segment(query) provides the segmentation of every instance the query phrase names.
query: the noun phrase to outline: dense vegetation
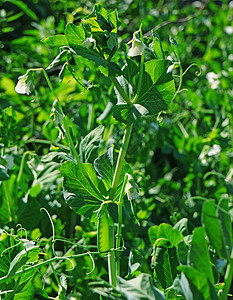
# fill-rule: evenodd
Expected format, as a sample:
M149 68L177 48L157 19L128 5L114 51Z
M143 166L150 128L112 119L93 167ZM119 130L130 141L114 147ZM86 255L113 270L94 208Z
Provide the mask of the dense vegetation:
M232 205L233 183L233 119L232 115L233 45L231 41L233 30L233 1L227 1L116 1L73 1L37 0L31 1L1 0L0 15L0 151L0 299L159 299L231 299L233 271Z

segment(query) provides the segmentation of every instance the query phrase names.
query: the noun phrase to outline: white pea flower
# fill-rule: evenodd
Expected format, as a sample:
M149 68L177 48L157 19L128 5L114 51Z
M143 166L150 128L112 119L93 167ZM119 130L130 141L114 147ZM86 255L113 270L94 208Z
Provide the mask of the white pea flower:
M220 83L219 76L213 72L208 72L206 76L209 83L211 87L211 89L217 89L217 87L218 87Z
M93 37L90 37L86 38L83 42L83 46L88 49L95 49L96 45L96 43L95 39L91 38Z
M138 187L134 181L132 176L129 173L128 176L128 182L127 182L125 190L129 201L137 199L139 197L138 192L139 187Z
M25 75L21 76L18 78L18 82L15 88L15 91L20 94L25 94L29 95L31 93L31 89L33 82L32 84L32 79L30 75L27 72Z
M132 43L132 47L129 50L128 55L131 57L142 55L143 52L146 47L146 46L141 40L139 35L140 29L133 34L133 39L127 44Z
M26 251L28 251L35 247L35 242L27 240L26 239L23 245L26 249Z

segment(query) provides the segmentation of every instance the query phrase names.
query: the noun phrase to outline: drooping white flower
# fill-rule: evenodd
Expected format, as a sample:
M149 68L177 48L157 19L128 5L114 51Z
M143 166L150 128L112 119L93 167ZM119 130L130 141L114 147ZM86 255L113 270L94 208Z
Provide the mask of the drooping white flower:
M96 43L95 39L91 38L93 37L90 37L86 38L83 42L83 46L88 49L95 49L96 45Z
M129 173L128 175L128 181L126 185L125 191L127 195L129 201L137 199L139 197L138 192L139 187L138 187L134 181L132 176Z
M128 43L128 44L132 43L132 45L130 49L129 50L128 55L131 57L142 55L143 52L146 46L141 40L139 35L140 29L133 34L133 39L129 42Z
M218 87L220 83L219 76L213 72L208 72L206 76L209 83L211 87L211 89L217 89L217 87Z
M29 95L31 93L32 81L32 80L30 75L26 73L25 75L21 76L18 78L18 82L15 88L15 91L20 94L25 94Z

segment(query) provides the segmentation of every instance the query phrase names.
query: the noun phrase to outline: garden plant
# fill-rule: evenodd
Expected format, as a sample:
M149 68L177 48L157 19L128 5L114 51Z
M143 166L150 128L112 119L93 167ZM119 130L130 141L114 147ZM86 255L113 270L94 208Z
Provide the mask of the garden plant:
M41 42L56 56L47 66L42 67L36 62L19 78L15 88L19 98L34 95L37 102L23 112L31 117L31 131L42 132L45 138L32 138L31 134L26 135L22 142L29 148L22 153L16 146L20 139L19 125L24 116L11 106L4 107L0 116L1 146L0 177L1 181L0 224L2 228L0 240L0 299L7 299L177 299L224 300L231 296L231 287L233 276L232 199L232 168L224 175L220 160L215 162L210 159L219 153L219 144L204 145L196 160L186 157L183 151L196 152L200 143L209 143L220 134L217 127L223 114L229 122L223 125L226 137L230 131L231 106L226 104L217 119L215 127L208 136L199 139L192 128L193 138L186 130L182 118L196 118L192 111L183 109L185 102L181 102L182 113L173 116L169 107L180 103L177 99L186 93L183 82L186 76L191 76L188 85L201 78L200 67L195 61L183 68L181 46L174 36L168 36L169 44L163 42L155 29L143 35L143 24L126 40L118 35L121 25L117 10L108 10L97 3L90 13L84 15L77 23L71 18L65 26L65 31L44 37ZM232 153L229 149L222 158L228 168ZM166 205L170 218L163 218L160 205ZM195 123L195 130L203 129L203 122L210 123L209 119ZM182 177L188 165L189 171L182 184L175 178ZM188 203L177 194L179 190L188 194ZM214 167L202 176L202 169L209 163ZM170 156L179 161L179 165L171 168ZM33 18L37 19L32 10L20 5ZM167 190L173 191L175 200L170 202ZM166 126L175 125L173 136L169 133ZM177 150L167 142L168 137L174 140ZM159 170L153 169L153 160L165 177L160 177ZM37 112L37 121L30 112L33 107ZM38 120L47 120L42 126L35 125ZM152 177L159 177L158 181L150 186ZM188 101L198 101L198 94ZM157 208L156 220L151 216ZM47 111L39 110L40 105L46 107ZM187 213L183 215L185 204L188 208ZM156 145L161 150L153 152ZM160 127L160 135L154 133ZM211 103L212 93L207 100ZM179 202L180 210L175 209ZM51 93L48 101L46 94ZM193 75L193 69L199 70Z

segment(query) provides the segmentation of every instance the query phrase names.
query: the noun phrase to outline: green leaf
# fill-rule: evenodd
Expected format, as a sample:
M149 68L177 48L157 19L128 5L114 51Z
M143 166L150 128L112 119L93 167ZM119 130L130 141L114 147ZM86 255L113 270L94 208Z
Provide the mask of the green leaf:
M64 186L64 196L65 200L71 208L75 210L76 213L82 214L89 215L99 208L101 204L104 200L92 187L86 178L83 174L82 171L78 165L70 161L69 161L62 164L61 171L64 177L63 188ZM99 182L94 169L91 164L82 164L91 179L94 185L98 187Z
M225 246L225 250L227 254L227 259L230 260L233 246L232 226L231 216L229 212L229 200L227 199L222 199L217 207L217 214L220 224L220 226L222 234L222 238Z
M212 245L213 245L217 252L220 257L224 258L229 260L231 255L232 243L232 234L231 219L230 215L228 211L228 205L226 201L222 201L218 207L216 205L214 200L208 200L203 204L202 213L202 222L204 226L206 232Z
M92 163L97 156L98 156L98 152L100 141L101 140L104 129L104 126L100 125L89 133L80 143L79 148L80 160L85 163L88 162Z
M132 87L132 81L135 76L139 71L139 67L137 65L132 59L126 58L126 63L124 67L123 68L123 74L124 78L131 84Z
M127 281L121 278L119 278L119 290L124 293L124 294L128 300L136 300L134 299L141 300L165 300L165 297L163 292L156 288L153 284L153 282L151 276L147 274L143 273L141 273L138 277Z
M136 249L132 249L130 252L129 256L128 267L128 275L136 271L140 266L142 264L143 258L142 254Z
M109 150L99 157L94 161L94 167L98 173L101 177L106 188L108 191L111 187L113 178L115 171L118 156L112 146ZM125 162L124 162L122 170L120 177L117 195L118 195L120 191L120 187L123 183L125 174L128 173L132 174L132 171L129 165Z
M188 235L188 220L187 218L183 218L177 222L174 226L175 229L179 230L179 231L183 236Z
M65 115L61 112L57 99L56 99L53 104L52 107L50 114L50 115L53 119L55 124L57 125L63 120L64 116Z
M183 278L181 282L181 286L183 289L184 294L186 297L186 299L195 300L218 300L214 286L212 285L205 274L196 270L196 269L189 266L178 266L177 269L182 272L183 272L185 276L188 279L186 280ZM189 285L187 285L187 280L188 280ZM191 298L187 298L187 296L189 297Z
M71 23L68 23L66 26L65 32L65 36L67 40L69 45L72 47L74 46L83 45L83 42L85 39L86 38L85 31L82 25L77 26Z
M180 264L187 265L188 263L188 249L184 241L181 241L178 245L177 249L178 257Z
M7 1L10 2L10 3L15 5L17 6L22 10L26 13L24 14L26 14L34 20L37 21L39 21L39 19L35 13L30 9L29 8L23 1L15 0L9 0L11 1Z
M168 106L173 99L175 92L175 86L173 78L171 72L167 72L168 68L171 64L171 61L167 60L154 60L154 59L145 63L145 68L144 73L142 79L142 86L140 92L132 102L132 105L127 104L123 103L122 99L118 92L116 92L118 100L117 105L113 109L114 116L118 121L127 123L128 122L134 122L138 117L142 116L146 116L155 117L162 111L167 110ZM137 85L132 85L122 76L117 78L123 89L130 99L134 99L134 93L137 89Z
M118 19L118 15L117 10L116 10L112 11L112 12L108 14L108 20L109 22L112 26L112 28L115 28L119 26L120 24Z
M173 246L177 247L179 242L183 240L183 236L182 235L178 230L174 228L170 225L165 223L163 223L158 226L156 225L149 228L148 232L149 238L152 244L153 244L156 246L158 246L162 244L164 245L164 242L169 242L171 246Z
M163 59L165 58L164 53L162 48L162 44L159 36L156 32L153 32L153 49L157 57L157 59Z
M170 40L169 38L171 46L174 53L178 61L179 63L180 61L179 53L178 49L178 46L176 40L172 37L170 37Z
M152 260L151 265L154 269L155 267L156 275L158 279L163 288L165 289L171 286L177 274L177 267L179 264L179 260L178 262L176 248L174 247L170 248L162 247L156 247L156 248L152 255Z
M213 282L214 284L214 278L210 261L210 256L208 250L207 243L205 239L205 231L203 227L196 227L193 232L193 236L191 245L188 256L188 265L205 274L212 284Z
M61 47L64 46L68 46L68 42L66 36L61 34L57 35L56 35L48 37L42 40L42 42L48 45L53 46Z

